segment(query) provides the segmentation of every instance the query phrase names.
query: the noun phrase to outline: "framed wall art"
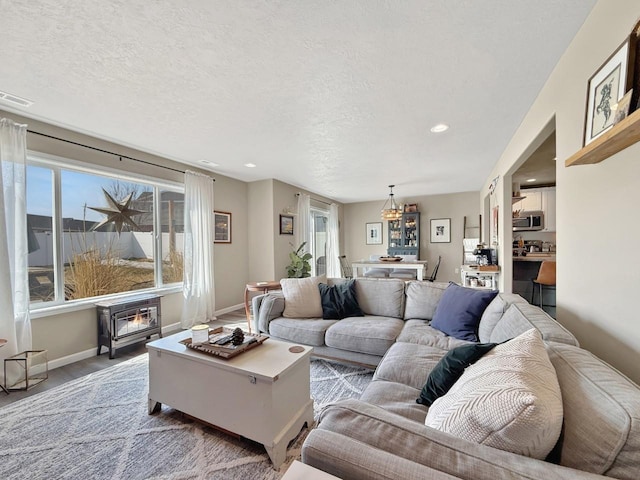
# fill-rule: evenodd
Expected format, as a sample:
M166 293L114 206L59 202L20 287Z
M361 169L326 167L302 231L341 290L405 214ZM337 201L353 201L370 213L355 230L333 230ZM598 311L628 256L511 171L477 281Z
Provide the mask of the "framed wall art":
M214 243L231 243L231 213L225 212L214 211L214 226L215 230L214 237Z
M294 235L294 226L293 228L294 217L289 215L284 215L280 214L280 226L279 233L282 235Z
M430 224L430 243L451 243L451 218L444 218L442 219L431 219Z
M366 245L378 245L383 243L382 238L382 222L375 222L371 223L366 223Z
M585 146L611 128L614 124L615 116L612 108L625 94L632 87L633 79L633 67L635 60L635 50L636 44L634 36L630 36L609 58L588 81L587 100L584 139Z

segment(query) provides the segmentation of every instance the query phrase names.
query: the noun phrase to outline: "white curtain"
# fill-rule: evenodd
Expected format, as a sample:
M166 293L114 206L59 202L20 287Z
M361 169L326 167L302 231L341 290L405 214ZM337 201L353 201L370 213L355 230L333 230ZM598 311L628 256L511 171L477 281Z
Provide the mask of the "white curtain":
M191 328L194 324L205 323L215 319L214 257L213 251L215 230L214 219L214 196L213 179L208 176L187 170L185 174L184 216L184 253L183 306L181 318L181 325L183 329Z
M341 277L340 263L338 257L340 256L339 241L339 227L338 206L334 203L332 203L329 208L327 248L327 276L330 278L337 278Z
M28 350L32 350L32 338L29 308L28 257L26 199L26 127L3 117L0 121L0 284L0 338L8 340L7 346L0 348L0 359Z
M300 193L298 194L297 209L297 217L294 221L294 237L296 242L294 248L295 250L304 242L306 242L305 248L303 249L306 253L311 251L311 219L310 196L306 194Z

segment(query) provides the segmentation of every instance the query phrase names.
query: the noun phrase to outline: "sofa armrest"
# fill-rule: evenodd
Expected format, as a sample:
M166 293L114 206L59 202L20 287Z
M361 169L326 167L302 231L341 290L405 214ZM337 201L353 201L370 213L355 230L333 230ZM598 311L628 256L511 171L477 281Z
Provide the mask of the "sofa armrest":
M471 480L534 479L546 478L563 479L601 479L606 477L560 466L467 441L429 427L378 407L355 399L348 399L329 405L320 413L318 429L343 436L366 446L366 450L382 451L410 462L407 467L414 463L463 479ZM359 461L361 452L353 453L338 445L342 461L333 463L336 467L345 463L345 478L372 478L365 475L359 476L353 474L357 464L351 465L349 457L353 456L353 462ZM318 450L325 447L314 434L309 440L307 457L312 465L321 461L316 459L325 453ZM402 476L397 478L425 478L417 476ZM331 471L335 475L341 477L341 471ZM372 458L371 451L366 458Z
M457 478L429 467L381 450L338 433L316 429L307 436L302 448L302 462L343 479L390 480L452 480Z
M275 318L281 317L284 310L284 298L281 293L268 293L266 294L258 295L252 298L252 309L253 313L252 324L252 330L256 332L269 333L269 322Z

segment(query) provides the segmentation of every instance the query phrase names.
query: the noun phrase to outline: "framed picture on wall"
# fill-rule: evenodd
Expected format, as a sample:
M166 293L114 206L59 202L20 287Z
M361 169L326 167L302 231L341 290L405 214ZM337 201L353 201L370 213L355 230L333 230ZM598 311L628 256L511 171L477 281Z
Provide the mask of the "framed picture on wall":
M612 107L617 104L632 86L633 80L633 67L635 56L635 37L632 35L614 52L588 81L587 102L584 138L585 146L608 130L614 125L615 115Z
M214 243L231 243L231 212L222 212L214 211L214 226L215 230L214 237Z
M293 221L294 223L294 217L289 215L284 215L280 214L280 235L294 235Z
M371 223L366 223L366 245L378 245L383 243L382 238L382 222L375 222Z
M430 243L451 243L451 218L444 218L442 219L431 219L430 224Z

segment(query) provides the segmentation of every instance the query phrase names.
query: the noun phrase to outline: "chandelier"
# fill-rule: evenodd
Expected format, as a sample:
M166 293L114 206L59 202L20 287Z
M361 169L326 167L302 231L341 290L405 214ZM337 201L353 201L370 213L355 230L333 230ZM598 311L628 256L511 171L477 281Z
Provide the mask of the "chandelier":
M383 207L381 211L381 218L384 220L395 220L401 217L402 213L395 201L393 192L392 190L395 185L389 185L390 190L390 194ZM387 204L390 206L387 209Z

